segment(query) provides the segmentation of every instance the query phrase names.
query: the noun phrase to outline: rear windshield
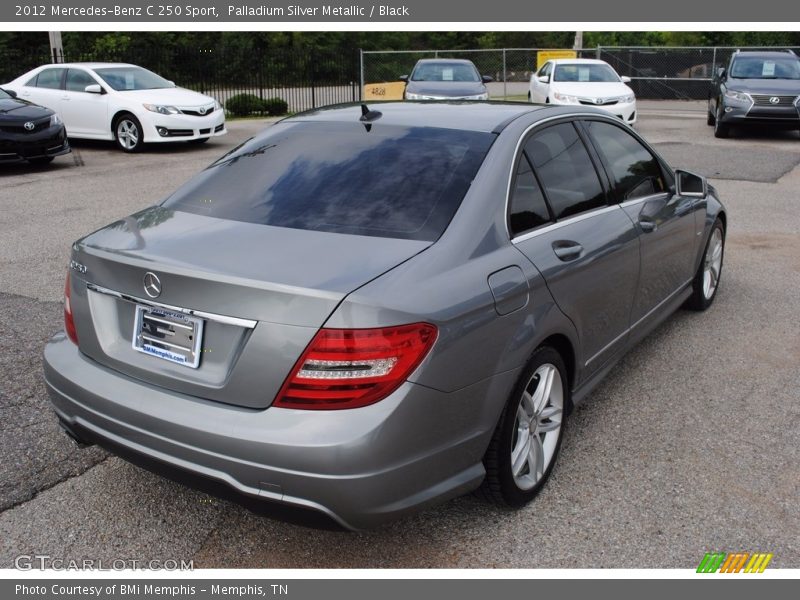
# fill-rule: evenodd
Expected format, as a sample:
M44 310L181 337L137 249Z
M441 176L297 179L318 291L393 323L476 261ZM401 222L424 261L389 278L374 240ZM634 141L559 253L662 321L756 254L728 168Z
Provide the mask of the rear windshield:
M220 159L187 183L163 203L164 207L220 218L282 227L340 233L430 241L436 240L446 228L468 189L495 136L489 133L432 128L411 128L354 123L287 122L277 124Z

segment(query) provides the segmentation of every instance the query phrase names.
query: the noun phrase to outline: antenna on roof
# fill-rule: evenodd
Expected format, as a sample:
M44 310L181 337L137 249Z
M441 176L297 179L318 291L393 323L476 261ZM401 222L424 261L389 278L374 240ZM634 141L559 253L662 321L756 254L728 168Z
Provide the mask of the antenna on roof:
M378 111L372 110L365 104L361 104L361 117L358 119L362 122L370 122L376 120L382 116L382 113Z

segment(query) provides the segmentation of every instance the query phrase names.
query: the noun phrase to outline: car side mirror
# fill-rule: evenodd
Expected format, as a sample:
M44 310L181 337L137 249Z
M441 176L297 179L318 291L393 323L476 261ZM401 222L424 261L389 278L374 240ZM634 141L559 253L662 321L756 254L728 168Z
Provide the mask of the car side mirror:
M84 91L88 93L97 94L102 94L103 92L103 88L98 84L90 84L85 87Z
M621 76L620 78L621 82L626 84L631 83L631 78L627 76Z
M13 98L17 98L17 93L15 92L16 91L3 89L3 91Z
M486 75L482 75L481 78L483 83L489 83L494 81L493 77Z
M726 74L726 69L723 67L719 67L716 74L719 79L724 79L724 78Z
M705 198L708 193L708 186L706 177L682 170L675 170L676 184L676 191L678 195L689 197Z
M409 78L409 75L400 75L398 78L399 81L402 81L407 82Z
M542 83L546 84L550 82L550 76L548 75L542 75L537 78L540 83Z

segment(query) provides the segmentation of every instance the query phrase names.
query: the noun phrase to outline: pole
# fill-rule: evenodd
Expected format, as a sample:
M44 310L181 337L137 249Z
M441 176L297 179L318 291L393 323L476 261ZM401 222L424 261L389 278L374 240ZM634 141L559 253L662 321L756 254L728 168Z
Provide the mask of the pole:
M581 50L583 47L583 31L576 31L573 48L575 50Z
M59 63L63 62L64 55L63 48L62 37L60 31L56 31L54 32L49 32L49 36L51 55L53 63Z
M363 98L362 97L363 91L365 85L364 74L364 54L363 49L359 49L360 73L360 82L359 99Z
M503 62L503 92L504 100L507 100L507 80L506 51L505 47L502 52Z

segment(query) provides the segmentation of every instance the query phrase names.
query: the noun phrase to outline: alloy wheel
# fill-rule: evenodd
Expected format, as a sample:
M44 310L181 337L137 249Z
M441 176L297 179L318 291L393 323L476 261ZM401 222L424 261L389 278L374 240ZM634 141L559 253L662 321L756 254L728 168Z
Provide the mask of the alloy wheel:
M706 299L710 299L714 294L718 284L722 261L723 245L722 232L720 228L715 228L705 254L704 261L703 288L703 294Z
M127 150L131 150L135 148L139 141L139 130L136 124L129 119L121 119L117 126L117 138L121 146Z
M536 370L526 386L518 404L511 446L511 471L516 486L522 490L532 489L544 476L555 455L561 431L564 407L564 391L562 379L559 371L554 365L547 363L542 365Z

